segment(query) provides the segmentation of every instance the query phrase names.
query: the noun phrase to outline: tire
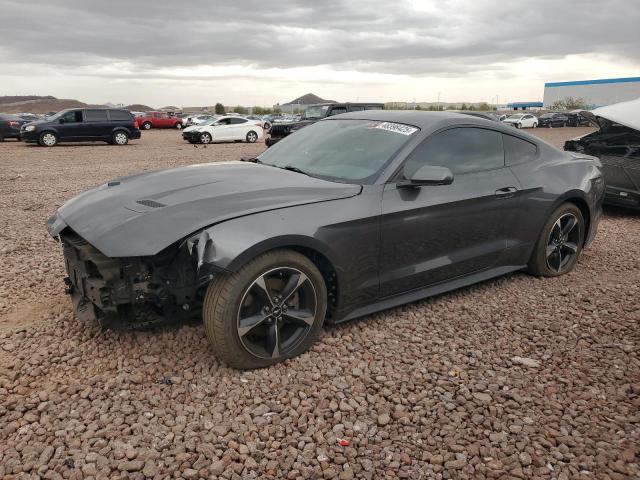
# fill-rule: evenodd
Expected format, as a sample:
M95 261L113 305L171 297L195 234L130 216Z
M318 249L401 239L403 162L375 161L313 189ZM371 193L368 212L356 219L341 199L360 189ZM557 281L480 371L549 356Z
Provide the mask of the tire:
M124 131L120 130L115 132L114 132L112 137L112 141L111 143L115 145L125 145L128 143L129 139L129 135Z
M152 124L149 122L145 122L142 124L142 128L145 130L150 130L152 128Z
M211 134L207 132L203 132L200 136L200 143L205 144L209 144L211 143L213 139Z
M566 122L561 125L563 126L561 127L566 128L567 125Z
M58 137L54 132L46 131L40 134L38 141L39 145L47 147L52 147L58 144Z
M268 122L264 122L264 126L263 127L266 132L269 133L271 129L271 123L267 121Z
M521 129L522 128L522 124L521 123L517 123L516 126L517 129Z
M212 344L219 359L234 368L249 369L266 367L298 355L309 349L320 333L326 312L327 292L323 277L315 265L308 258L297 252L283 249L267 252L248 262L238 272L217 276L209 285L204 299L203 320L207 336ZM286 294L285 289L293 292L288 297L294 301L278 300L278 294ZM267 294L273 300L272 309L268 308ZM295 310L298 317L288 317ZM246 325L240 326L243 319ZM298 287L290 288L294 283Z
M254 143L256 142L258 138L258 134L256 133L257 132L251 131L247 133L246 138L247 143Z
M533 124L533 128L537 128L538 126L538 124L534 122Z
M538 276L552 277L562 275L571 271L579 259L584 244L585 232L585 221L579 208L571 203L564 203L557 208L549 218L542 230L528 264L529 273ZM575 227L569 229L571 218L576 221ZM564 230L568 230L567 234L559 235Z
M182 123L178 122L175 124L175 128L179 130L181 130L183 128Z

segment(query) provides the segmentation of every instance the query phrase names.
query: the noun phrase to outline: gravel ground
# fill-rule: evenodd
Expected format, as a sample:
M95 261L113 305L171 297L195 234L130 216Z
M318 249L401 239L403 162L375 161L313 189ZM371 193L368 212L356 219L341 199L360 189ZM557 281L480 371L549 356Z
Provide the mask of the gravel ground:
M265 145L228 144L197 148L181 143L178 132L151 131L129 146L77 145L44 149L11 142L0 143L0 477L7 478L377 478L479 478L620 479L640 477L640 333L640 215L608 209L595 242L571 274L555 279L538 279L519 273L327 329L309 353L269 369L250 372L231 371L216 360L200 325L143 332L104 331L76 322L62 287L61 254L46 233L43 222L63 201L91 186L117 176L170 166L233 159L261 152ZM589 129L569 128L533 131L556 145Z

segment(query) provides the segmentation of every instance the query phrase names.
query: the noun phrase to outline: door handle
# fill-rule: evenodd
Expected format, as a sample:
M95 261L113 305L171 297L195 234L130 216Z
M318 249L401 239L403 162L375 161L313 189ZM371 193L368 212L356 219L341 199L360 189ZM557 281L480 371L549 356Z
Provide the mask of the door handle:
M495 191L495 196L499 198L510 198L514 196L517 191L517 188L513 187L505 187Z

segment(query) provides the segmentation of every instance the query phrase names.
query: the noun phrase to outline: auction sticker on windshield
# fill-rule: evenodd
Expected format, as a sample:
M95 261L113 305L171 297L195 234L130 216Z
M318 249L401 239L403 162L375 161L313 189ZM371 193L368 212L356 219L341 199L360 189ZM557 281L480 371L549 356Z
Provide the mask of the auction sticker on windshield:
M384 130L408 136L418 131L418 128L408 125L398 123L390 122L373 122L368 125L369 128L378 129Z

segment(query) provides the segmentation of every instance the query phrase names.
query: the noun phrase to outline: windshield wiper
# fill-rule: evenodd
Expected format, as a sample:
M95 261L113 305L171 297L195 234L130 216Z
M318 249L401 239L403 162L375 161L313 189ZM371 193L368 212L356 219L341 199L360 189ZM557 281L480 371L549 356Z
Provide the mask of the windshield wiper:
M298 173L303 174L308 176L313 177L311 174L294 166L288 165L289 166L280 167L280 168Z

